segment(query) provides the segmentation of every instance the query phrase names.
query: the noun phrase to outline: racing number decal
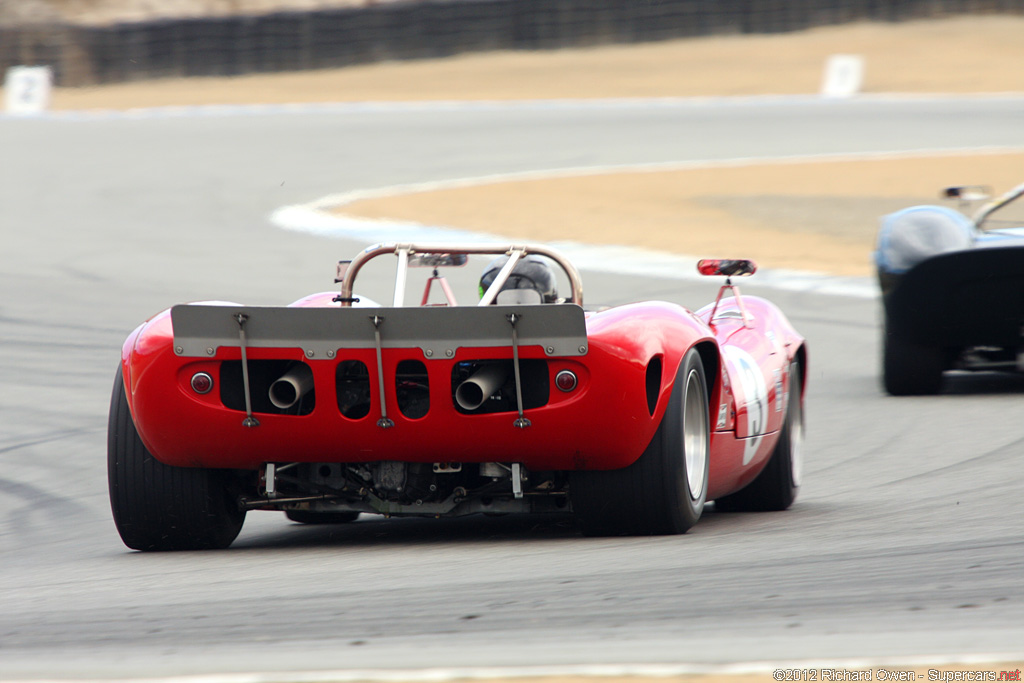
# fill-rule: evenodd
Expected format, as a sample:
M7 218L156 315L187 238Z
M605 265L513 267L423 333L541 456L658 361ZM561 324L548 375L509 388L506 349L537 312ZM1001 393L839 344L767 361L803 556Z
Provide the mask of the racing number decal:
M732 367L742 389L742 403L738 408L746 408L747 429L745 433L749 436L744 441L743 465L749 464L760 446L767 426L769 403L768 389L763 375L754 358L746 351L737 347L728 346L724 348L727 361Z

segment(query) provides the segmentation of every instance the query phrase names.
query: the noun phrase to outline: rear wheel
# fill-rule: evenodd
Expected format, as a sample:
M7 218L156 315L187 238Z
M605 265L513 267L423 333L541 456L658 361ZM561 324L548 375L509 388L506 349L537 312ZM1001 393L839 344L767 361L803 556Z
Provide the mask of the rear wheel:
M790 386L786 416L776 446L766 466L750 484L736 493L715 500L716 509L724 511L769 511L784 510L792 506L799 489L803 457L804 423L802 392L802 370L800 364L794 361L790 366L789 377Z
M945 368L945 358L942 349L921 346L906 340L892 333L887 328L883 330L883 386L889 394L897 396L916 395L930 395L940 393L942 386L942 374Z
M666 412L651 442L638 460L628 467L618 470L573 472L570 484L570 494L574 511L584 534L592 536L682 534L700 519L707 494L710 446L710 428L706 377L699 353L692 348L682 362L673 387Z
M113 388L108 425L108 483L111 506L116 527L123 541L128 547L138 550L193 550L227 548L237 536L245 519L245 512L237 506L228 491L228 472L223 470L174 467L163 464L152 456L141 441L128 407L121 368L119 366Z
M329 512L320 512L304 510L287 510L285 513L287 518L292 521L303 524L340 524L354 522L359 516L359 512L351 511Z

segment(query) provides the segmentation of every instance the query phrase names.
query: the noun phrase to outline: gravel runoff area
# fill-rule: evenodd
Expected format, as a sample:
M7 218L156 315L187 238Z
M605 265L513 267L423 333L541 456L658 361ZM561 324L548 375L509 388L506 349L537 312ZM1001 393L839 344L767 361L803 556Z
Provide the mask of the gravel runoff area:
M1023 93L1024 16L979 15L895 23L859 23L789 34L697 38L649 44L538 52L497 52L415 62L390 62L332 70L225 78L174 79L54 91L54 109L103 109L220 104L373 101L723 96L819 93L826 62L831 54L858 54L864 57L863 93ZM661 173L636 173L496 184L468 189L427 192L354 203L341 209L348 215L409 220L532 240L565 240L671 249L685 255L746 256L765 267L816 270L841 275L871 275L870 256L879 216L914 203L938 203L938 189L954 182L984 183L1000 193L1022 181L1024 149L1000 153L776 164L763 163Z

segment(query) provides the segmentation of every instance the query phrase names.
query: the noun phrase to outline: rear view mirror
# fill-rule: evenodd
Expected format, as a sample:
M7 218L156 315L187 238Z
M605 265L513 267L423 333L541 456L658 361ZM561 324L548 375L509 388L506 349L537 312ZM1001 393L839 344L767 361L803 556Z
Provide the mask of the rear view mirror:
M702 275L715 276L717 275L731 277L736 276L748 276L756 273L756 265L753 261L744 259L703 259L697 262L697 270Z
M991 195L991 188L983 185L968 185L966 186L953 186L945 188L941 193L941 197L948 199L958 199L965 202L980 201L988 199Z
M351 260L343 260L338 262L336 270L335 283L339 283L343 282L347 273L349 267L351 263Z

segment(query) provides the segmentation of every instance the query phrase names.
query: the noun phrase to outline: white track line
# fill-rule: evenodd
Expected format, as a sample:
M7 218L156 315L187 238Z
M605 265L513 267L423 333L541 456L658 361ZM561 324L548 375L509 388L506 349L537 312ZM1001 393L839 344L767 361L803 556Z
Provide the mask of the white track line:
M985 93L868 93L840 99L813 94L793 95L701 96L574 99L388 101L229 104L141 107L118 109L49 110L30 114L11 114L0 110L0 119L89 120L248 116L330 113L437 111L476 111L505 109L620 108L644 107L713 106L759 106L801 104L819 104L831 106L846 106L858 103L952 101L964 100L1015 101L1024 99L1024 92L1009 91Z
M508 241L500 236L412 222L361 218L340 213L339 209L358 200L385 198L409 194L522 181L605 175L619 173L659 173L697 169L939 157L1015 154L1024 153L1024 147L993 147L976 148L939 148L898 153L888 152L800 155L767 158L751 157L728 159L558 168L361 189L326 196L306 204L281 207L272 214L270 221L284 229L331 237L361 240L368 243L415 241ZM581 269L682 280L699 279L695 269L696 257L616 245L591 245L574 242L552 242ZM754 284L780 289L869 298L877 297L878 289L872 277L838 277L814 272L787 270L761 270Z
M871 160L892 160L960 156L1006 155L1024 153L1023 146L985 146L981 147L954 147L922 149L904 152L876 151L836 154L832 153L793 155L769 157L740 157L724 159L713 159L555 168L406 184L377 188L355 190L326 196L307 205L314 208L338 208L353 201L439 190L456 189L509 182L606 175L617 173L659 173L710 168L732 168L758 166L793 165Z

